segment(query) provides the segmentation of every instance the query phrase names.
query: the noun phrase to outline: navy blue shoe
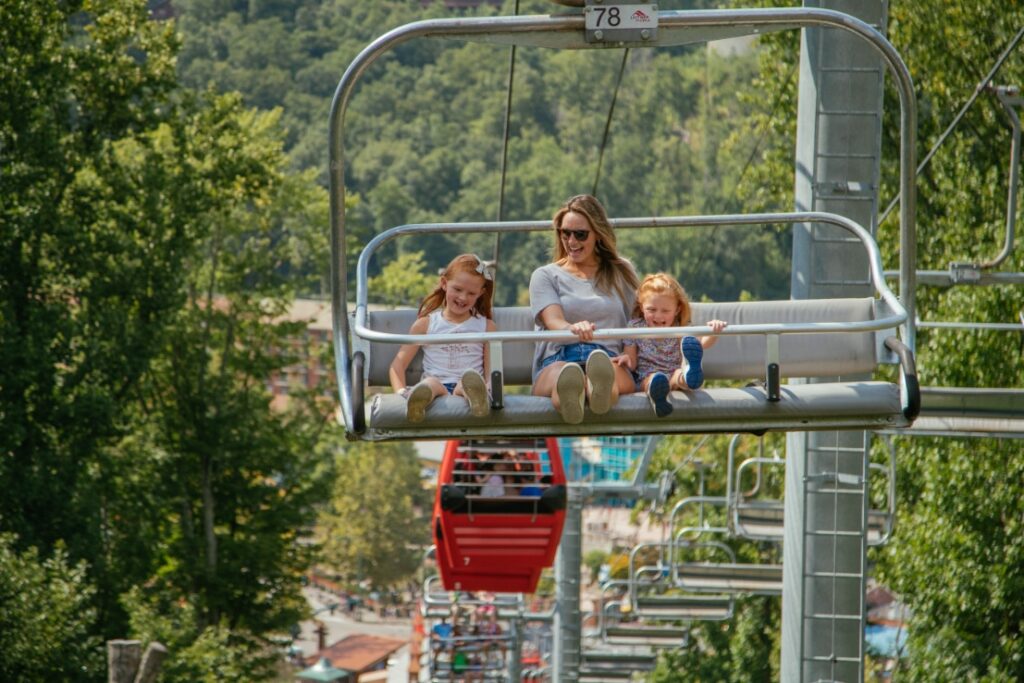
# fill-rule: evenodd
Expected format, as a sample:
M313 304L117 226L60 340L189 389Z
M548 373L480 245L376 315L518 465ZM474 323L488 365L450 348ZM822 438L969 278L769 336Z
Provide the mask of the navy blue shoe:
M698 389L703 383L704 378L702 368L703 346L698 338L691 336L685 336L681 342L681 350L683 358L687 361L687 367L684 378L687 385L690 389Z
M651 402L658 417L665 417L669 415L673 412L673 406L667 398L670 392L670 382L668 377L663 373L657 372L652 375L648 384L647 393L648 397Z

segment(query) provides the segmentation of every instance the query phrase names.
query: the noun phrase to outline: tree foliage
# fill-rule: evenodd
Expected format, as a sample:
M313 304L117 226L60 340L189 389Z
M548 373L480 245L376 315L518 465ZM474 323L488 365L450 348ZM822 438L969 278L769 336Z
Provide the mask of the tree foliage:
M362 240L381 230L406 223L494 220L497 216L509 55L506 47L437 40L413 40L386 54L366 70L346 116L346 177L348 191L361 198L358 207L348 214L348 231ZM700 45L660 51L630 51L600 172L598 192L614 216L637 216L729 211L740 205L735 185L741 178L741 160L750 156L752 140L741 138L728 145L729 120L750 110L752 99L737 96L749 87L757 64L751 55L721 55ZM194 0L183 5L180 22L185 38L180 69L186 82L204 87L211 82L243 92L247 103L284 107L290 154L295 164L323 172L327 165L324 131L330 97L348 62L378 34L409 21L452 14L438 3L425 11L408 3L310 2L257 8ZM590 190L597 177L601 138L623 54L620 50L572 51L520 48L517 57L508 143L508 171L502 215L507 219L546 219L569 196ZM665 270L677 274L695 297L736 298L743 289L782 299L788 289L787 233L721 229L696 233L677 230L635 231L622 235L622 249L643 272ZM551 247L549 236L518 233L501 237L497 301L505 305L524 299L530 272L546 260ZM428 273L444 266L459 252L473 251L490 257L495 239L484 235L404 238L370 266L375 276L401 253L424 252ZM550 3L537 0L519 8L523 14L550 12ZM692 9L712 3L675 3ZM290 87L274 86L284 76ZM490 13L487 6L469 13Z
M187 603L195 612L194 637L214 643L250 638L261 644L296 621L306 608L298 589L308 555L298 536L311 521L316 485L313 469L330 409L294 400L290 413L271 412L267 377L296 360L295 333L304 326L281 321L307 261L322 262L325 240L309 231L326 220L326 199L310 178L289 170L276 113L246 110L236 96L186 92L176 85L174 25L149 21L144 3L115 0L101 2L5 4L0 11L1 77L5 93L0 109L2 264L0 268L0 474L0 529L17 533L17 548L35 547L56 568L66 555L76 568L66 584L85 576L67 632L89 647L99 639L131 635L121 595L144 584L140 599L159 615ZM64 663L50 656L58 631L30 641L41 678L59 677ZM68 649L78 680L100 680L104 671ZM27 592L41 612L49 607L40 591ZM249 666L239 678L254 681L266 672Z
M90 680L103 672L103 654L100 640L95 633L96 610L91 603L96 589L87 580L85 562L72 566L64 549L58 546L46 559L40 558L38 550L33 548L18 552L13 534L0 534L0 678L6 681L50 680L57 681Z
M350 445L336 460L336 477L329 507L323 514L320 521L324 534L324 559L348 581L368 580L378 588L390 587L411 577L422 562L423 549L430 541L426 517L429 495L422 487L419 465L411 445L404 443L370 443Z

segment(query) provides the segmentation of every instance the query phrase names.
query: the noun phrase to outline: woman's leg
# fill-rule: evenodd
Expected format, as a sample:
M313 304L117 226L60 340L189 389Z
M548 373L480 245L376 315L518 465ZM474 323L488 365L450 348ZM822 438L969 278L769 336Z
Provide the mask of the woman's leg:
M558 361L547 366L539 373L537 378L532 387L532 394L536 396L541 396L550 397L555 404L556 410L559 406L555 392L555 386L560 369L567 363Z
M577 364L558 361L553 363L542 370L533 386L533 394L550 397L554 406L562 416L564 421L571 424L577 424L583 421L584 413L584 385L586 384L584 374Z

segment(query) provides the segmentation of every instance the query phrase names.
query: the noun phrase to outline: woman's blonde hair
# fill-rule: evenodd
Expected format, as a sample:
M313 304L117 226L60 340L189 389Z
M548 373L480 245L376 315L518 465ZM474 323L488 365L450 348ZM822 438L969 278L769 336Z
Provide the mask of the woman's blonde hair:
M418 311L418 318L428 315L435 310L444 306L445 298L444 283L454 277L457 272L464 272L477 275L483 280L481 293L473 308L473 312L486 318L490 319L492 315L493 276L487 265L476 254L461 254L452 260L441 275L434 290L423 299Z
M685 326L691 322L691 307L689 299L685 291L675 278L668 274L660 272L645 277L637 289L636 300L632 314L632 318L643 318L643 303L645 296L656 295L667 295L675 298L678 305L678 313L676 318L673 322L673 326Z
M628 301L631 295L638 285L638 278L631 264L617 253L617 240L604 208L598 199L591 195L584 194L571 197L555 214L552 221L555 233L554 261L559 262L568 257L568 252L558 232L564 218L570 212L580 214L586 219L595 235L595 253L598 259L598 268L595 278L595 287L608 293L614 292L624 301Z

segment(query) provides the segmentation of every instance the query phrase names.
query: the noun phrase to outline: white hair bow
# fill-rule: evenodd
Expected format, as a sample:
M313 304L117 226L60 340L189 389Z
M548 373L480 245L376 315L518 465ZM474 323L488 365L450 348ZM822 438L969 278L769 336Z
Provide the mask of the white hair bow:
M489 281L493 281L496 273L496 263L493 261L485 261L478 256L477 255L478 264L475 270L487 280Z

